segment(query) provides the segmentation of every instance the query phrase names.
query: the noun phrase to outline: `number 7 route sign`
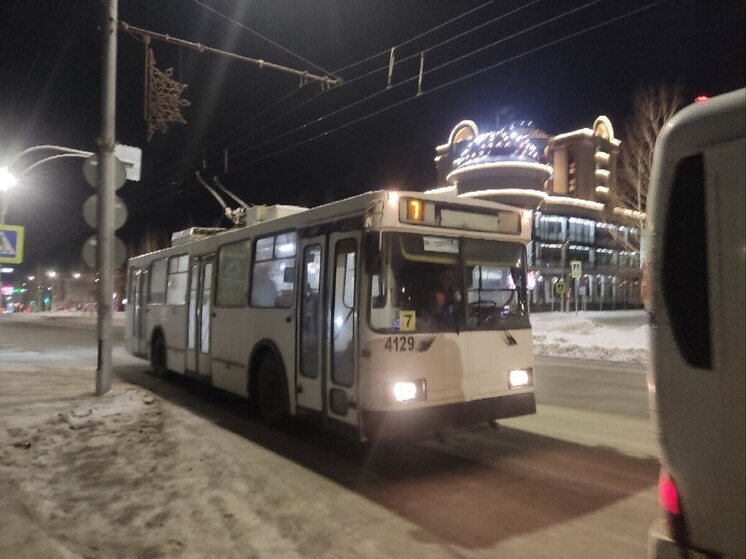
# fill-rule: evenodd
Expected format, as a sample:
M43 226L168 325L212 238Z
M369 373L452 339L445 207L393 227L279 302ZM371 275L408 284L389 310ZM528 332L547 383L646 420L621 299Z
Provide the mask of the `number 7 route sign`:
M23 262L24 236L24 226L0 225L0 263L19 264Z

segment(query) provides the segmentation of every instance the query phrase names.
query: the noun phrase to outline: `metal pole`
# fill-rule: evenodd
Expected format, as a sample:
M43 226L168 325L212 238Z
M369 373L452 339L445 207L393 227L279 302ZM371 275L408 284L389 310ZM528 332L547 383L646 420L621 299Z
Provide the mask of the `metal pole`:
M575 305L575 311L576 317L578 314L578 308L579 288L579 282L578 278L575 278L575 289L574 293Z
M115 165L114 149L115 145L117 24L118 14L118 0L106 0L105 20L103 26L102 114L101 136L99 140L98 170L99 195L97 221L97 269L100 277L98 299L97 331L98 335L98 359L96 375L96 395L104 395L111 389L112 359L112 313L114 233Z

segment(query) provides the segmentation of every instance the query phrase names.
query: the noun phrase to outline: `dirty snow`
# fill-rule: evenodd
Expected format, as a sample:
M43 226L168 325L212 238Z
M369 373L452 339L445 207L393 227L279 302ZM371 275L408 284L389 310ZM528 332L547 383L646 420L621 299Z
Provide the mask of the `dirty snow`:
M646 312L642 311L598 311L574 313L532 313L531 318L533 329L534 353L539 356L572 358L607 361L645 363L648 359L648 337L649 329Z
M0 511L0 557L31 558L51 557L144 558L169 557L382 557L394 555L411 527L330 481L289 460L278 459L274 453L200 417L199 407L182 409L142 387L115 380L111 392L101 398L91 395L92 376L79 369L56 369L16 372L0 365L5 392L0 395L0 493L3 505ZM398 533L397 541L381 541L360 536L371 523ZM341 510L352 510L354 514L334 515Z
M572 358L604 361L646 363L648 359L648 335L649 331L647 315L643 310L631 310L627 311L594 311L574 313L547 312L530 314L533 331L534 353L539 356ZM96 313L77 311L54 311L47 312L13 315L14 320L36 320L65 319L68 324L96 324ZM113 326L122 328L125 323L125 312L113 313Z
M324 475L293 459L298 449L320 441L279 435L283 443L261 444L279 436L232 413L215 412L212 405L179 385L166 384L143 373L144 363L117 351L117 372L111 392L101 398L91 395L96 359L93 344L87 349L59 341L52 330L29 339L24 329L4 331L0 343L0 557L29 558L231 557L284 558L470 557L518 556L508 551L501 554L494 548L444 542L404 513L422 506L412 495L401 494L400 481L393 477L383 501L370 500L363 492L348 490L364 483L364 470L353 470L337 476ZM532 316L540 352L556 346L562 356L572 356L572 346L584 344L581 356L597 356L597 346L628 351L644 316L637 314L588 313L582 316L551 314ZM524 550L523 556L547 556L544 540L576 542L567 530L577 523L579 532L588 535L594 515L576 513L541 533L538 528L499 543L509 550ZM641 510L654 510L654 490L641 485L635 506ZM334 468L339 455L325 451L312 456ZM606 534L608 521L599 507L595 531ZM521 476L498 469L508 486L515 487ZM67 317L72 322L95 321L95 316ZM82 336L67 327L68 336ZM12 319L36 320L34 315ZM626 519L640 516L623 512ZM430 510L418 514L440 514Z

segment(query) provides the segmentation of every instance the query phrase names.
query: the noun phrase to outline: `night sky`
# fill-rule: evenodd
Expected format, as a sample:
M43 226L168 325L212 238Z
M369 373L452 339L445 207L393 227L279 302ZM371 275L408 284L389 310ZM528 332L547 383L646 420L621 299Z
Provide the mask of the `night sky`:
M532 122L552 134L591 126L597 115L608 115L621 139L635 89L647 84L680 83L688 100L699 94L714 95L745 86L744 1L541 0L533 2L499 0L397 49L398 60L425 50L425 71L448 64L424 75L423 96L416 97L419 55L395 65L392 89L385 90L389 49L486 2L433 0L199 0L205 4L269 38L331 73L375 54L379 55L338 73L348 82L366 73L372 74L321 94L317 83L298 89L298 78L161 43L152 45L159 68L173 67L175 78L189 85L184 96L192 104L183 110L188 125L177 124L148 143L143 113L144 46L126 33L119 33L117 137L121 143L143 147L143 179L117 191L129 208L129 221L118 233L135 252L147 230L157 237L191 225L226 225L220 207L192 177L207 156L206 176L218 175L222 183L250 203L314 205L378 188L423 189L435 185L434 150L458 121L470 117L484 130L495 128L497 113ZM0 8L0 162L21 150L37 144L56 144L93 151L100 128L101 3L93 0L2 0ZM93 232L84 222L79 208L93 192L80 173L82 160L74 159L49 163L26 177L12 192L7 222L27 226L26 263L18 268L29 272L39 266L70 268L79 266L81 245ZM120 19L137 26L305 70L322 72L190 0L120 0ZM523 9L445 44L451 38L518 8ZM652 4L650 8L595 29L596 25ZM229 173L223 173L223 150L229 146ZM454 63L447 63L497 41L501 42ZM491 66L496 67L455 83L448 83ZM257 117L260 111L281 99L280 103ZM375 93L370 99L340 110ZM539 47L578 34L545 48Z

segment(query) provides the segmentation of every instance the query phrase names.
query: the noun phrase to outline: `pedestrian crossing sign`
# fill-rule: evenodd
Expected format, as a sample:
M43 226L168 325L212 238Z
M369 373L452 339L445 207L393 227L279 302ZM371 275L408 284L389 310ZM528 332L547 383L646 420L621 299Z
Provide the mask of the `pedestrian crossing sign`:
M23 262L24 236L24 226L0 225L0 263L19 264Z
M572 260L571 263L571 277L574 279L580 279L582 276L582 261L578 260Z

